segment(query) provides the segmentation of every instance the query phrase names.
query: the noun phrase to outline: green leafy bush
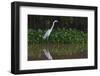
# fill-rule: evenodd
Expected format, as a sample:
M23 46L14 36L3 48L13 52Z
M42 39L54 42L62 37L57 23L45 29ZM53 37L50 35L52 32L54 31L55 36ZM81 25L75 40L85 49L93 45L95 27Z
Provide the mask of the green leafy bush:
M87 33L85 32L74 29L69 28L71 29L60 28L56 28L58 29L53 29L49 37L48 42L53 43L87 43ZM36 43L44 43L47 41L43 39L43 36L47 30L37 29L39 30L28 29L28 42L29 44Z

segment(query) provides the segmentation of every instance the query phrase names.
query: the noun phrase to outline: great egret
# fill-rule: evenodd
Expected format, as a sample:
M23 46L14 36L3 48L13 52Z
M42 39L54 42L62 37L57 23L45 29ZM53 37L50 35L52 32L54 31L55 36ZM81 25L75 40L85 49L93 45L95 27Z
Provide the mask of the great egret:
M48 39L48 38L50 35L54 27L54 25L57 21L58 23L58 20L54 20L52 25L50 29L49 28L45 34L44 33L43 39ZM53 58L48 50L44 49L43 48L44 55L50 60L54 59Z
M54 20L52 25L50 29L49 28L45 34L44 33L43 39L45 39L49 37L54 27L54 25L57 21L58 23L58 20Z

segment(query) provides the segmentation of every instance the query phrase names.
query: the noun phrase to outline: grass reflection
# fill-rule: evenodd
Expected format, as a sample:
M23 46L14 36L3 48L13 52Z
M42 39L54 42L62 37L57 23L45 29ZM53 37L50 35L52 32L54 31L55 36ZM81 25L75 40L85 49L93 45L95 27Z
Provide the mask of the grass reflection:
M87 58L88 56L87 44L72 44L74 43L70 44L61 44L57 43L59 44L47 44L49 45L43 44L34 44L28 45L28 60L47 60L44 55L43 50L43 49L47 49L50 53L52 55L53 59L76 59L83 58Z

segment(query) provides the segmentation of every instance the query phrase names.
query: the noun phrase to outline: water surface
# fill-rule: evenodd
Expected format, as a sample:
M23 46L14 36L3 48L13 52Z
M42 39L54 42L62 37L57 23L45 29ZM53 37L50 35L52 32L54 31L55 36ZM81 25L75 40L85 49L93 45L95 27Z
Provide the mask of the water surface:
M50 53L54 60L57 59L77 59L84 58L88 58L88 55L87 44L47 44L49 45L45 44L31 44L33 45L28 45L28 59L29 61L34 60L47 60L47 59L43 51L43 49L45 49L50 52Z

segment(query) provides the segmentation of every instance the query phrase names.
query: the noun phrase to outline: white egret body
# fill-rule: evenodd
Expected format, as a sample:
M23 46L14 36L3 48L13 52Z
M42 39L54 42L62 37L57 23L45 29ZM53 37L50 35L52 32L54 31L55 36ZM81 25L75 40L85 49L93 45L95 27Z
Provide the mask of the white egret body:
M54 27L55 22L58 22L58 20L54 20L52 25L50 29L49 28L45 34L44 33L43 39L45 39L49 37Z

